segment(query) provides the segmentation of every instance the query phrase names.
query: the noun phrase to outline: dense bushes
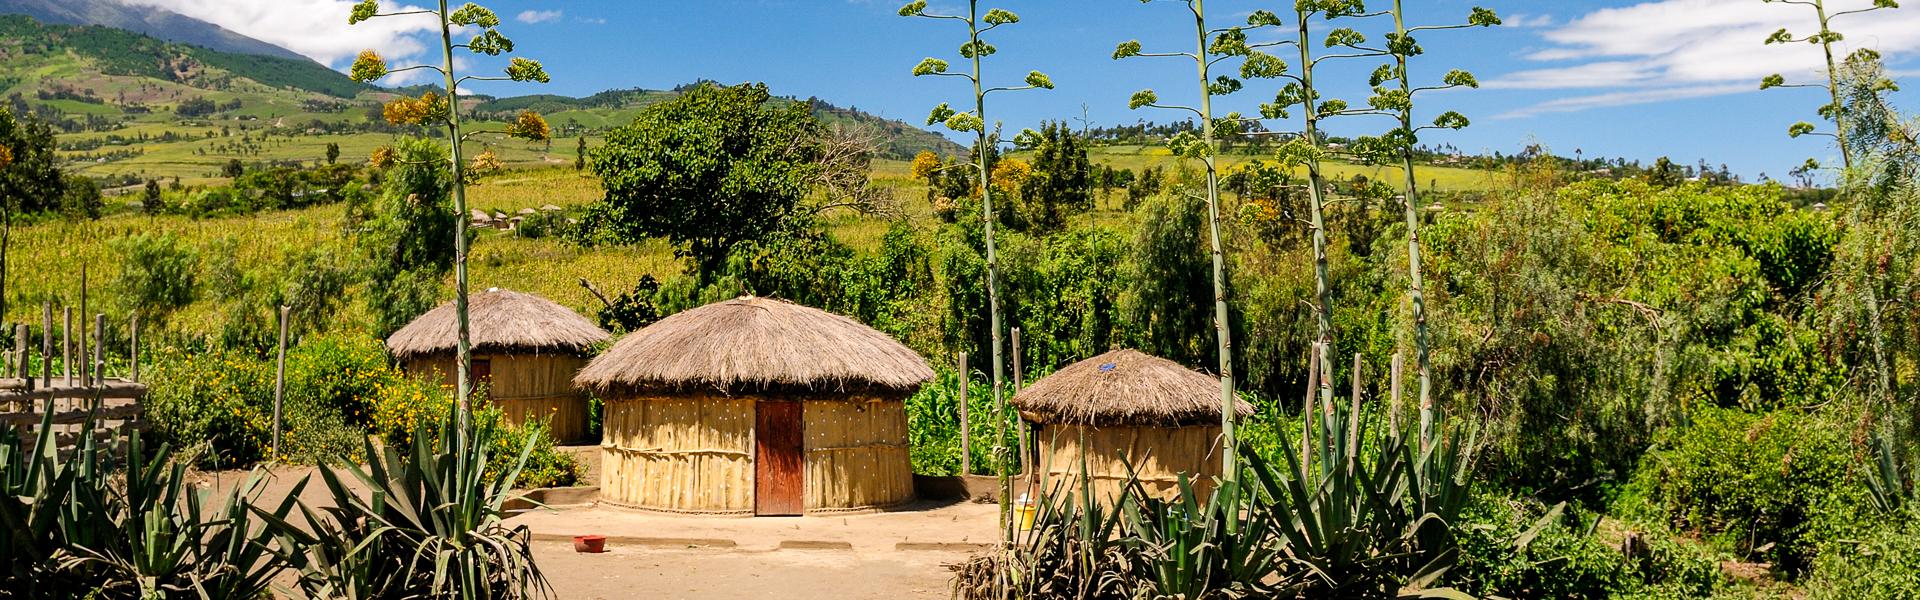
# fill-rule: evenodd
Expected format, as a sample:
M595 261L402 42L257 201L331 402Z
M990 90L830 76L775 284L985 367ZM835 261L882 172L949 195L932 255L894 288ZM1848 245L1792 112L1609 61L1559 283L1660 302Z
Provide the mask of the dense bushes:
M1683 531L1695 532L1736 555L1772 563L1784 573L1797 574L1808 568L1823 543L1857 531L1868 509L1864 473L1857 469L1856 451L1841 429L1816 417L1786 411L1758 414L1710 407L1693 416L1690 424L1666 433L1616 500L1620 513L1634 510L1633 502L1645 502L1654 514Z
M1812 578L1807 582L1808 596L1816 600L1835 600L1865 598L1920 598L1920 513L1909 511L1904 514L1883 515L1887 524L1862 533L1858 539L1836 540L1817 558Z
M1668 598L1704 598L1725 585L1716 559L1691 543L1675 540L1663 530L1647 534L1624 531L1602 531L1601 515L1562 505L1549 510L1536 501L1488 495L1477 498L1463 516L1465 523L1460 529L1461 561L1447 577L1461 590L1476 596L1524 599L1593 599L1633 596Z

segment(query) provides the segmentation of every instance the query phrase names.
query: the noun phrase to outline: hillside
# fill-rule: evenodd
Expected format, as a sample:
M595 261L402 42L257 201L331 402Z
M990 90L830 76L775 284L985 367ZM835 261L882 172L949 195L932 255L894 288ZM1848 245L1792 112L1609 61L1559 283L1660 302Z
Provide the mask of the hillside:
M226 163L316 162L332 143L347 157L360 157L412 130L392 127L379 118L379 105L397 93L417 94L431 88L384 89L360 84L311 60L217 51L105 26L46 24L24 14L0 15L0 99L14 112L33 114L56 128L62 154L80 172L117 186L152 178L179 178L189 183L215 180ZM677 92L631 89L607 91L582 98L542 95L509 98L473 97L481 121L531 108L547 115L561 138L548 145L481 137L472 143L495 151L509 166L572 164L577 141L626 123L647 106L673 97ZM953 155L964 150L941 136L908 125L815 101L816 113L827 123L855 123L879 133L885 158L907 158L924 149Z
M312 61L292 51L195 19L153 6L128 6L116 0L0 0L0 14L25 15L44 23L66 25L95 25L141 33L166 41L192 45L229 53L259 55L306 62Z
M531 110L545 114L552 124L563 131L571 129L600 129L625 123L642 108L677 97L685 85L670 91L638 89L611 90L580 98L545 94L492 99L477 106L476 110L480 115L501 118L522 110ZM816 117L828 125L842 124L869 129L882 138L882 157L897 159L909 159L920 151L930 150L943 155L955 155L967 152L964 147L938 134L915 127L900 121L881 118L864 112L842 108L817 98L809 98ZM788 101L801 101L789 96Z

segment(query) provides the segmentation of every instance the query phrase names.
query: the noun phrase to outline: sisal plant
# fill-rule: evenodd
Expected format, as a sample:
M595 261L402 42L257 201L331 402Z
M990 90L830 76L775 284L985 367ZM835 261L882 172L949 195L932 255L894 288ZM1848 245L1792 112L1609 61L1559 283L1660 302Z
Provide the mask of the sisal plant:
M1022 390L1010 401L1034 430L1043 489L1051 489L1064 478L1072 491L1081 489L1078 477L1084 473L1096 498L1111 499L1136 478L1146 493L1164 497L1177 493L1179 477L1183 472L1202 493L1212 489L1212 480L1220 475L1220 380L1170 361L1132 350L1116 350L1068 366ZM1253 414L1252 406L1240 400L1235 408L1240 418Z
M546 419L556 442L586 441L589 436L587 398L573 383L574 375L587 363L592 347L608 339L610 335L574 311L539 296L496 288L470 296L470 325L473 359L473 382L485 387L487 401L500 408L508 421L517 425L533 419ZM453 304L447 303L429 311L391 335L386 342L389 351L408 373L430 376L453 386L455 381L455 351L457 324Z
M601 500L616 505L677 513L775 516L873 510L901 504L913 498L905 399L935 375L920 355L886 335L844 316L769 298L743 297L683 311L626 336L579 373L574 382L605 398Z

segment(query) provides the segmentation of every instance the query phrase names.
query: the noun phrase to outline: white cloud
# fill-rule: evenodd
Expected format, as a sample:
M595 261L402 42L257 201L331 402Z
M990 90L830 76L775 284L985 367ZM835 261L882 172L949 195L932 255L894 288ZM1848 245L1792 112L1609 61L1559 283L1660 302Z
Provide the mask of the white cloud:
M1502 25L1509 27L1522 28L1535 28L1546 27L1554 24L1554 18L1550 15L1543 14L1535 15L1524 13L1518 13L1502 17Z
M558 20L562 18L563 12L559 10L527 10L521 12L516 16L516 20L523 23L530 24L537 24L550 22Z
M421 55L428 47L420 35L439 31L432 16L422 15L377 18L350 26L347 19L354 1L344 0L119 0L127 5L159 7L218 25L241 34L286 48L334 68L344 68L359 51L372 48L398 65ZM383 12L422 9L383 0L379 3Z
M1760 78L1778 72L1793 80L1823 79L1824 58L1818 46L1805 43L1763 45L1769 34L1782 28L1804 38L1815 25L1812 11L1806 6L1748 0L1658 0L1622 7L1597 10L1541 30L1540 36L1552 45L1524 56L1527 60L1545 63L1570 63L1520 70L1487 80L1486 87L1513 89L1609 89L1615 92L1552 100L1507 114L1511 117L1735 93L1757 89ZM1920 10L1904 9L1835 18L1833 27L1847 36L1840 49L1842 55L1858 48L1874 48L1890 59L1920 50ZM1870 7L1872 0L1827 0L1828 10L1835 13ZM1517 14L1513 21L1533 19ZM1628 102L1631 98L1655 98Z

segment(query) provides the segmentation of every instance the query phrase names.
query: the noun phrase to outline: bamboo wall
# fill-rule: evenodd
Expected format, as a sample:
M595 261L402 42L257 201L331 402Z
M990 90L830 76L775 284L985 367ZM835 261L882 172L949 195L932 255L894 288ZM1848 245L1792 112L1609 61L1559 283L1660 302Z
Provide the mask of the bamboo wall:
M501 408L508 422L519 425L533 418L547 418L553 440L560 442L589 441L587 397L571 384L573 376L588 362L587 358L561 354L490 354L474 354L474 360L487 360L489 367L488 401ZM404 365L410 373L434 373L447 386L456 386L454 357L436 357L409 361Z
M805 504L809 512L855 510L895 505L911 499L913 487L907 419L904 402L898 400L852 399L852 400L808 400L804 407L806 465L805 482Z
M1091 479L1092 490L1097 499L1110 503L1136 474L1147 493L1169 499L1179 494L1178 477L1183 471L1194 484L1194 489L1204 497L1210 493L1221 470L1219 450L1221 427L1215 424L1172 428L1148 427L1099 427L1064 424L1046 424L1034 433L1039 449L1039 470L1045 478L1041 488L1048 489L1062 481L1069 481L1072 489L1079 490L1078 477L1084 468Z
M754 471L753 464L754 399L701 395L608 399L604 408L600 498L614 504L667 511L725 514L750 514L753 510Z
M752 514L754 510L754 460L755 396L675 395L611 399L605 405L601 498L613 504L664 511L707 514ZM900 400L851 399L805 400L802 420L805 458L804 501L807 512L834 512L887 507L912 499L912 482L905 405Z

